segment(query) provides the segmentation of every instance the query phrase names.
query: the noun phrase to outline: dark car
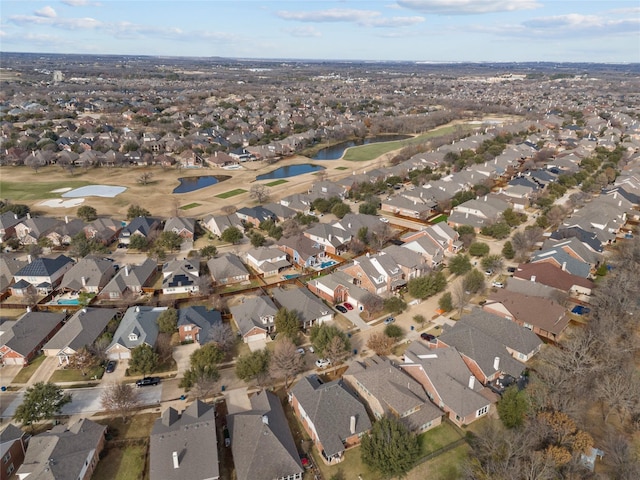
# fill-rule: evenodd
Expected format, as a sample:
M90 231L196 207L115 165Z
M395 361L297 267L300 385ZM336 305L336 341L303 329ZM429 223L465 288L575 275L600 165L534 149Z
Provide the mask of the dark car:
M395 318L393 317L389 317L385 319L383 323L386 325L393 323L395 320Z
M353 306L350 303L346 302L342 305L348 310L353 310Z
M436 337L434 335L426 333L421 333L420 338L426 341L431 341L435 340Z
M160 382L160 378L158 377L145 377L135 382L137 387L150 386L154 386L159 384Z
M347 308L341 305L337 305L336 308L339 312L343 313L347 313Z
M507 270L508 273L515 273L517 269L516 267L508 267Z
M116 366L117 362L114 360L110 360L107 364L105 369L105 373L111 373L115 371Z

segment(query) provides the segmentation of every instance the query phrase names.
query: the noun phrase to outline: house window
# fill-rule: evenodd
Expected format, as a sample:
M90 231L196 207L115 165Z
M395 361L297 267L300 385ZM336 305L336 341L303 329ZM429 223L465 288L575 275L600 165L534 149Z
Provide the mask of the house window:
M190 331L192 330L192 326L191 325L187 325L183 327L184 331Z
M185 341L192 341L193 339L192 335L186 335L185 337Z
M7 476L11 476L14 470L14 465L13 463L9 465L6 470L7 474Z
M134 333L130 333L128 337L129 341L136 341L138 339L138 335Z
M11 454L12 453L8 452L7 453L3 458L3 462L5 463L9 462L9 461L11 458Z
M533 330L533 325L532 325L528 323L524 323L523 325L525 329L526 328L530 330Z
M477 411L476 416L479 417L486 414L489 410L489 406L488 405L483 407Z

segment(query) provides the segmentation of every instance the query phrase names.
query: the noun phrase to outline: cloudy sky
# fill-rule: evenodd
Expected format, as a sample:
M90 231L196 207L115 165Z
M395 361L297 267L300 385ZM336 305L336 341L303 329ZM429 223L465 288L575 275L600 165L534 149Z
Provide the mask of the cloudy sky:
M317 0L259 1L241 0L74 0L48 1L2 0L0 8L0 51L19 52L134 54L180 56L212 56L254 58L364 60L399 60L443 62L466 61L521 61L640 62L640 0L372 0L321 1Z

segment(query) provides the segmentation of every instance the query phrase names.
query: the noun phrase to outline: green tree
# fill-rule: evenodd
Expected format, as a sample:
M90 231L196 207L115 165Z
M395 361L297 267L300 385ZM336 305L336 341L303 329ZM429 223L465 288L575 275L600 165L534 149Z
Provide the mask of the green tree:
M184 375L180 382L179 386L188 390L194 387L198 387L199 392L202 396L210 391L214 384L219 380L220 376L218 365L224 358L224 352L219 348L217 344L211 343L202 346L193 352L190 357L190 368L186 370Z
M501 255L488 255L482 258L481 263L482 268L486 270L491 270L492 272L496 272L502 269L503 265L503 259Z
M252 232L249 236L251 245L256 248L264 245L266 241L266 240L264 236L257 232Z
M158 364L159 359L158 355L149 344L142 344L131 350L131 358L129 364L129 373L147 375L155 370Z
M299 314L296 310L290 310L283 307L278 310L275 317L275 328L278 336L282 335L290 339L295 342L296 339L300 331L301 326L301 322Z
M149 248L150 244L148 239L142 235L135 234L130 237L129 248L134 249L141 251L145 251Z
M256 378L261 384L268 374L270 362L270 353L268 349L263 349L240 356L237 360L235 371L238 378L242 380L249 381Z
M158 328L160 332L165 333L172 334L177 330L178 312L175 308L169 308L162 312L157 319Z
M421 314L417 314L413 316L413 321L417 323L422 327L426 322L426 318Z
M31 387L27 388L21 404L17 407L13 418L25 425L31 425L36 422L49 419L60 413L63 406L71 402L71 395L63 392L61 388L52 383L38 382Z
M361 457L363 463L387 476L403 476L412 469L420 454L420 445L418 437L409 430L400 420L390 416L384 416L373 425L370 434L363 435L361 446Z
M473 293L477 293L485 287L485 279L484 274L477 270L478 269L473 269L467 273L463 279L462 284L465 291Z
M376 205L372 203L366 203L360 204L360 205L358 210L360 214L375 215L376 215L378 210Z
M332 207L331 212L334 215L339 219L341 219L347 214L351 212L351 208L346 204L342 203L338 203Z
M507 241L504 245L502 249L502 254L505 258L510 260L514 258L515 256L515 251L511 242Z
M97 219L97 211L95 208L88 205L84 205L79 207L77 211L77 216L86 222L91 222Z
M481 242L475 242L470 245L469 250L469 254L476 257L482 257L486 255L490 252L490 248L488 244Z
M406 309L407 305L405 301L399 297L393 296L384 300L384 308L388 311L394 313L400 313Z
M158 237L155 242L156 245L170 251L178 250L181 245L183 240L181 236L177 233L172 231L163 231Z
M403 332L401 327L395 324L390 324L385 327L384 332L385 335L396 340L398 340L403 336Z
M214 257L217 253L217 248L213 245L206 245L200 249L200 254L202 258L209 259Z
M149 211L143 208L138 205L133 204L128 208L127 213L127 220L131 220L137 217L141 217L142 216L147 217L151 215Z
M234 245L240 243L243 237L242 232L236 227L227 227L221 234L221 239L226 242L234 244Z
M446 292L439 298L438 302L439 308L446 312L453 310L453 305L452 296L451 292Z
M336 326L323 323L322 325L314 325L310 331L310 339L317 353L324 356L326 352L327 348L334 337L340 338L343 342L345 351L350 351L351 347L349 339L345 333Z
M519 390L518 385L513 385L505 390L500 400L497 405L497 411L502 422L507 428L516 428L523 425L530 409L530 404L528 396L525 390Z
M458 254L450 259L448 265L451 272L457 275L462 275L468 272L472 269L472 266L468 255Z
M438 271L439 272L431 272L424 276L412 279L407 284L409 294L415 298L424 299L434 295L443 290L446 286L446 278L442 272Z
M502 213L502 217L507 224L511 227L515 227L526 221L526 214L514 212L512 208L508 208Z

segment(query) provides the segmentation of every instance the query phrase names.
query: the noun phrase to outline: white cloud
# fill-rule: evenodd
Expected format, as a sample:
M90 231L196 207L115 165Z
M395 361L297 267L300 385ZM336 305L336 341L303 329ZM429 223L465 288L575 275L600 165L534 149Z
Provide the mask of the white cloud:
M384 18L380 12L368 10L344 9L330 9L321 11L305 12L281 11L276 14L282 19L302 22L317 23L333 23L340 22L353 23L365 27L400 27L412 25L423 22L424 17L396 17Z
M34 11L34 15L41 17L50 18L55 18L57 15L56 11L50 6L46 6L41 9Z
M323 36L317 29L312 26L304 26L302 27L296 27L288 29L284 29L284 31L295 37L306 38L319 37Z
M95 2L87 0L62 0L62 3L72 7L91 6L101 6L103 5L99 2Z
M398 5L405 8L427 13L454 15L479 14L497 12L524 10L534 9L543 6L536 0L398 0Z
M95 29L101 26L101 22L95 19L87 17L83 18L56 18L26 15L16 15L9 17L9 22L19 25L28 25L32 24L39 25L46 25L63 29L68 30Z
M523 22L523 26L541 32L550 33L556 35L569 34L567 33L576 34L603 35L632 32L637 33L640 28L640 18L636 17L631 18L617 19L606 18L605 16L597 15L567 14L563 15L536 18Z

